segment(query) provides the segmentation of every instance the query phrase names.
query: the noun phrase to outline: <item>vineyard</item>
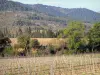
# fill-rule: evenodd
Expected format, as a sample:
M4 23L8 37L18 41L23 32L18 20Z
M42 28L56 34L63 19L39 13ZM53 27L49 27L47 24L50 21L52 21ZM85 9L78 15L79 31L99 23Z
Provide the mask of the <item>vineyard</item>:
M0 75L100 75L100 54L84 54L82 55L77 55L59 56L43 57L31 57L23 58L25 57L21 58L23 57L19 58L6 58L0 59Z

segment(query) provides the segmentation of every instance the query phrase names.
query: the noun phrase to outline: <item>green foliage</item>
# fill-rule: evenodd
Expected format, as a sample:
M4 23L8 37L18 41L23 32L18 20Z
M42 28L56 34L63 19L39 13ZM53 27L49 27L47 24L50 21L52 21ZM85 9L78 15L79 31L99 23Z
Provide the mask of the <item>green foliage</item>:
M58 38L64 38L65 37L64 32L64 30L60 30L56 33Z
M12 55L13 53L13 48L10 46L9 46L5 48L4 53L8 55Z
M50 44L50 45L47 46L48 53L53 54L55 54L56 53L55 48L54 46Z
M31 48L38 48L40 44L38 40L37 39L33 39L30 44Z
M93 51L95 47L96 48L100 46L100 22L95 24L94 25L90 30L88 34L89 44L91 46L92 46Z
M74 54L76 51L74 50L64 50L63 54L68 55Z
M3 58L4 56L4 52L6 47L9 46L10 46L11 40L7 37L5 37L3 33L0 31L0 56L1 54Z
M30 41L30 37L27 35L21 35L16 39L18 40L18 44L23 48L25 48L28 41Z
M17 40L20 47L24 49L21 55L24 55L25 56L30 54L30 46L29 48L30 41L30 37L27 35L22 35L18 37Z
M50 29L48 30L47 31L47 36L48 38L52 38L56 36L55 35L54 32Z
M82 43L82 39L84 36L84 26L81 22L77 22L75 21L70 23L69 23L67 27L64 31L64 35L67 36L68 40L68 48L71 50L75 50L73 49L77 50L80 46Z

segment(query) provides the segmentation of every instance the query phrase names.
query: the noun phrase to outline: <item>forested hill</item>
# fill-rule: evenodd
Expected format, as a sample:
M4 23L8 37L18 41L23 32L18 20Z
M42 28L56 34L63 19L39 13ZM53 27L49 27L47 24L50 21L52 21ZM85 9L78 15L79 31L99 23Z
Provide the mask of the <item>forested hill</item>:
M84 8L75 8L71 9L58 7L45 5L40 4L36 4L32 5L20 3L21 2L16 2L8 0L0 0L0 11L30 11L37 12L45 14L49 16L58 17L63 17L67 19L65 20L76 20L86 22L96 22L100 21L100 13L95 12L91 10Z
M32 7L29 6L29 5L18 2L16 2L9 0L0 0L0 11L32 11L33 10Z
M72 9L57 7L53 6L49 6L40 4L35 4L34 6L33 4L33 9L40 12L44 13L48 13L46 14L54 16L64 17L69 20L75 20L89 22L93 22L100 21L100 13L95 12L91 10L84 8L72 8Z

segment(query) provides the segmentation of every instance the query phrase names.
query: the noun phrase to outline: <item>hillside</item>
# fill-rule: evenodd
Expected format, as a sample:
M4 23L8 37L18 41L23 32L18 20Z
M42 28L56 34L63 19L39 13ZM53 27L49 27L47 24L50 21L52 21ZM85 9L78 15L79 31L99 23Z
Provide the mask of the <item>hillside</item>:
M21 2L16 2L8 0L0 0L0 11L31 11L32 9L29 5L20 3Z
M31 35L38 35L36 36L40 37L40 34L46 34L44 33L49 34L45 32L49 32L50 29L51 33L53 31L55 33L60 30L66 27L68 23L69 22L74 20L75 21L82 21L86 27L86 31L90 30L88 29L94 24L92 23L99 22L100 20L100 13L95 12L91 10L84 8L75 8L71 9L58 7L45 5L39 4L29 5L31 4L24 4L22 3L9 0L0 0L0 30L1 30L6 34L4 35L8 34L7 37L9 34L9 37L15 37L20 34L19 32L20 28L24 34L26 30L30 27L31 30L33 34ZM41 36L44 37L44 35ZM45 37L47 37L46 35Z
M75 8L71 9L58 7L45 5L39 4L29 5L31 4L25 4L18 2L11 1L5 0L0 0L0 11L30 11L38 13L42 13L51 17L51 16L54 17L58 17L65 18L67 21L72 20L76 20L86 22L96 22L100 21L100 13L95 12L91 10L84 8Z
M84 8L72 8L72 9L57 7L53 6L49 6L40 4L36 4L32 6L34 10L44 13L48 14L49 15L55 16L58 17L56 16L63 17L64 17L68 20L76 20L86 22L95 22L100 21L100 13L95 12L91 10Z
M6 27L7 25L8 28L11 27L9 28L14 27L21 27L19 26L23 27L27 27L29 26L32 28L49 29L51 28L51 27L55 30L63 28L66 26L66 19L65 18L61 18L49 16L43 13L30 12L26 11L27 12L21 11L10 11L2 12L4 11L0 12L0 26L2 27Z

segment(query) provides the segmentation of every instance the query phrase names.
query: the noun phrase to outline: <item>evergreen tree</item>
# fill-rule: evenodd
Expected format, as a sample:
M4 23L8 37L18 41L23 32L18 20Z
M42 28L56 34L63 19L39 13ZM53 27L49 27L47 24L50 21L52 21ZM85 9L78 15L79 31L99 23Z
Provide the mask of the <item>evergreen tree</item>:
M23 35L22 29L20 27L18 30L18 36Z

